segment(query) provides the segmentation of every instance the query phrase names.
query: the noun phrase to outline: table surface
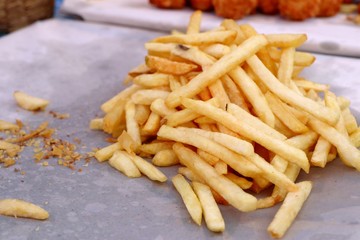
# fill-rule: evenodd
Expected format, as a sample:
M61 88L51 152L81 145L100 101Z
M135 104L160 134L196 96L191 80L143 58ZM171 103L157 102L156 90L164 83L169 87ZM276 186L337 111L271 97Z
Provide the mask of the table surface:
M58 166L55 159L50 159L48 168L34 162L31 149L25 149L19 163L9 168L0 168L0 198L19 198L38 204L50 212L50 217L46 222L0 216L0 239L14 240L27 239L206 239L269 239L266 229L279 206L248 213L237 212L230 206L220 206L226 223L226 231L222 234L214 234L207 230L204 223L200 228L191 221L179 196L169 181L163 184L154 183L144 177L137 179L129 179L106 164L92 160L86 168L83 161L76 165L82 168L82 173ZM145 55L143 43L163 33L93 24L76 21L54 19L39 23L6 36L0 39L0 100L1 104L0 119L11 121L20 119L30 126L34 127L44 120L57 129L57 135L69 141L79 137L85 147L80 150L84 152L89 151L94 147L106 146L104 133L87 129L89 120L101 114L98 106L124 88L120 82L128 70L142 62ZM339 160L335 160L325 169L311 169L311 175L301 174L300 180L314 180L313 191L296 220L284 239L360 239L360 208L359 173L342 165ZM360 71L359 67L360 60L356 59L317 55L317 63L304 73L314 81L330 83L336 93L352 99L355 115L360 118L360 100L357 87ZM31 94L44 97L52 102L47 109L62 113L70 113L71 117L65 120L54 119L47 111L35 114L19 109L11 96L14 90L23 90ZM176 167L162 169L169 178L176 173ZM15 167L25 171L25 176L15 171Z

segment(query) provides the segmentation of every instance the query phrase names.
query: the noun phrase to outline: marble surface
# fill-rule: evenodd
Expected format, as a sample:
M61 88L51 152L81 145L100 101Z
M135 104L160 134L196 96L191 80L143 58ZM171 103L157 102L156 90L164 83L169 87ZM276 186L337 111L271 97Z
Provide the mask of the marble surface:
M163 184L154 183L144 177L137 179L128 179L105 163L99 163L93 159L86 168L83 161L76 165L84 170L78 172L57 166L56 160L50 159L48 168L33 162L31 148L23 152L20 163L10 168L0 168L0 198L19 198L38 204L50 212L50 219L41 221L0 216L0 239L12 240L65 239L157 239L269 239L266 229L279 206L248 213L242 213L229 206L220 207L226 223L226 231L222 234L214 234L207 230L204 223L200 228L191 221L179 196L169 181ZM49 20L36 24L0 39L0 119L12 121L17 117L33 127L45 120L58 129L57 135L69 141L79 137L85 147L81 151L86 152L95 147L105 146L106 134L88 129L89 120L101 114L99 105L122 89L121 81L129 69L143 61L145 52L143 43L163 33L108 26L65 20ZM313 240L326 239L360 239L360 195L359 186L360 174L354 170L346 167L337 159L325 169L311 169L311 175L302 174L300 180L314 180L314 188L307 202L284 239L309 239ZM335 92L352 99L354 112L359 120L360 115L359 80L359 59L334 57L317 55L317 62L305 74L313 80L332 84ZM47 109L63 113L71 113L71 118L64 120L55 119L46 112L34 114L18 109L11 95L16 89L49 99L51 103ZM162 169L169 178L175 174L176 168ZM13 172L16 167L27 173L23 176L18 172Z

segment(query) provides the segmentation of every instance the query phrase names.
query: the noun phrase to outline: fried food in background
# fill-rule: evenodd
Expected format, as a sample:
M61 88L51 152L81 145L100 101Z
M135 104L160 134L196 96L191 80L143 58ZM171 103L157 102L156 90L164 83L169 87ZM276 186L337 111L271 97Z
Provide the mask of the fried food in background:
M190 3L191 7L196 10L209 11L213 9L213 5L212 0L191 0Z
M183 8L186 4L186 0L150 0L150 3L154 5L159 8L166 8L175 9L179 9Z
M336 15L339 12L342 1L343 0L321 0L320 6L320 10L317 16L320 17L328 17Z
M258 7L259 11L265 14L273 15L278 14L279 10L278 8L279 0L258 0Z
M304 20L308 18L316 17L319 14L320 10L321 0L280 0L279 3L279 7L280 15L286 18L291 20L300 21Z
M226 18L236 19L240 19L254 12L257 6L257 4L258 0L213 0L214 7L216 15Z

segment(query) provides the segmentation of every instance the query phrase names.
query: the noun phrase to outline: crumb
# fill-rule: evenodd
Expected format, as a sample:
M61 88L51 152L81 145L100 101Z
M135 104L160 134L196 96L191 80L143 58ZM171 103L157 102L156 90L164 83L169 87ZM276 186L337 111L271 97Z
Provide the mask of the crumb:
M61 120L66 119L70 117L70 114L68 113L63 113L65 114L58 113L54 111L49 111L49 114L53 116L53 117Z

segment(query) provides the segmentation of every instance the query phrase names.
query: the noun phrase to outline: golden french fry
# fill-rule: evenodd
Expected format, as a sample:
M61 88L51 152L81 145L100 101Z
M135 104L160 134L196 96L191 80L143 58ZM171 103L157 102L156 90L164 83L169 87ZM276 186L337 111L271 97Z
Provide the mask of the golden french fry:
M252 56L246 60L246 61L262 82L276 95L283 101L289 104L297 107L312 114L323 121L325 121L332 125L336 123L339 117L339 115L334 111L310 99L304 97L300 95L296 94L287 87L278 81L274 76L262 63L256 56Z
M89 128L93 130L103 130L104 119L102 118L97 118L93 119L90 121Z
M202 16L202 12L198 10L191 15L189 23L187 29L187 34L192 34L199 33L200 31L201 20Z
M224 86L226 92L230 100L230 102L235 104L247 111L249 112L249 109L246 100L245 101L246 98L243 92L237 86L234 82L228 75L224 75L221 79Z
M292 158L301 163L309 163L305 153L303 151L293 147L290 145L278 139L272 137L259 131L243 120L239 125L239 119L237 119L230 114L225 111L207 104L200 101L183 98L181 102L186 107L198 113L213 119L227 127L247 138L253 140L268 149L281 156L285 158ZM310 169L303 169L307 172Z
M303 44L307 39L307 38L306 34L266 34L265 36L269 43L269 46L272 46L280 48L287 48L291 47L296 48Z
M360 172L360 151L351 143L349 139L339 132L333 127L313 117L310 116L309 125L315 132L319 133L322 137L328 141L337 148L340 158L347 165L353 166L355 168Z
M194 70L198 68L198 66L193 64L181 62L173 61L169 60L165 58L153 56L146 56L146 63L149 68L162 73L166 73L170 74L179 75L185 74Z
M178 127L177 129L185 133L190 134L192 133L201 135L202 136L212 140L235 152L240 154L244 156L251 156L254 152L254 148L252 144L248 142L238 138L222 133L216 132L212 132L196 128L188 128Z
M354 146L358 148L359 146L360 148L360 128L357 129L357 130L353 132L350 136L350 140Z
M40 98L29 95L24 92L20 91L15 91L13 95L18 105L22 108L26 110L32 111L36 111L43 110L48 106L49 102L50 101Z
M214 232L223 232L225 229L225 223L220 211L219 207L217 205L212 193L210 189L207 185L197 182L192 182L192 185L195 192L200 201L203 211L204 218L208 229Z
M342 114L344 121L345 126L347 130L348 134L352 134L354 132L358 129L358 127L356 119L351 112L349 108L345 108L342 112Z
M128 177L134 178L142 176L139 170L135 164L132 161L128 155L125 151L122 151L116 150L113 154L108 163L113 167L124 174Z
M151 105L150 108L152 112L154 112L162 117L164 117L172 114L178 111L175 110L177 109L169 108L167 107L164 100L160 98L154 100Z
M155 166L164 167L171 166L175 165L179 163L179 160L176 155L172 149L164 149L166 150L162 150L156 153L152 160L152 162Z
M153 112L152 111L147 121L144 125L142 129L141 130L141 135L156 135L157 132L160 127L161 124L160 123L161 117L157 114Z
M274 127L275 123L275 118L263 94L259 88L256 84L247 74L242 68L238 67L229 72L230 75L236 84L237 84L253 107L256 114L261 120L271 127Z
M222 21L221 26L222 26L227 30L232 30L237 32L236 38L233 43L239 45L240 44L244 41L245 41L247 37L245 36L243 32L239 26L234 20L230 19L226 19Z
M313 82L303 79L294 79L294 84L295 82L296 86L301 87L303 89L308 90L312 89L316 91L325 91L329 90L329 85L321 84Z
M295 133L300 134L309 131L308 127L304 124L291 112L288 109L282 101L269 92L268 91L265 95L266 98L272 111L280 121L292 131Z
M121 135L117 138L119 144L120 144L122 149L126 150L126 152L131 153L135 152L139 146L127 132L128 131L123 131Z
M145 124L149 117L151 113L150 107L149 105L137 104L135 107L135 119L138 124L139 125L141 126Z
M122 147L120 143L118 142L103 148L99 150L95 153L95 158L100 162L106 161L110 159L113 155L115 151L120 150L122 150Z
M150 104L155 100L159 98L164 99L169 95L169 92L168 91L152 89L147 89L145 90L139 90L131 96L131 101L136 104L152 105Z
M296 51L295 53L294 60L294 65L297 66L302 66L304 67L309 66L315 61L315 57L311 54L309 53ZM281 51L276 48L273 47L268 49L271 57L274 61L279 62L281 58Z
M165 86L169 85L169 79L171 76L171 75L159 73L155 73L153 74L143 74L138 76L133 79L133 82L138 85L145 88L152 88L156 87Z
M301 209L304 203L308 197L310 193L313 184L309 181L305 181L297 184L300 190L294 192L288 193L282 205L276 214L273 220L268 227L268 231L272 237L277 238L281 238L286 232L291 225L294 220Z
M227 54L230 52L230 48L228 46L221 44L217 43L219 44L206 45L203 47L200 46L200 49L207 54L217 59L218 59Z
M136 154L127 154L129 158L133 161L136 166L140 171L142 173L150 179L154 181L165 182L167 179L167 177L158 169L153 165L147 161L140 157L135 155Z
M202 208L199 200L189 183L188 183L182 175L178 174L172 178L172 182L174 186L181 196L184 203L191 217L194 221L196 224L201 225L202 215Z
M287 86L289 86L292 77L294 64L295 50L295 48L293 47L289 47L284 49L283 48L279 64L278 72L277 73L277 77L279 80L279 81L283 83Z
M126 123L126 127L128 135L129 135L134 142L135 146L134 145L135 149L141 145L140 129L135 117L136 109L135 110L135 105L132 101L128 101L125 107Z
M140 146L138 150L147 154L154 155L159 152L163 150L172 149L174 142L154 142L152 143L144 144Z
M288 138L282 134L274 129L270 127L259 119L255 117L239 107L231 103L227 105L227 112L231 113L233 116L239 120L242 120L247 122L251 122L252 126L253 126L258 129L270 136L271 136L280 140L284 140Z
M101 105L101 110L106 113L107 113L112 110L115 106L116 105L120 105L124 103L125 101L125 99L129 98L132 94L141 89L141 87L137 85L133 84L135 85L132 85L120 92L112 98L107 101Z
M180 97L192 97L199 93L206 87L210 85L238 65L244 61L250 56L257 52L259 49L267 44L265 37L261 35L256 36L252 37L245 41L234 50L220 59L205 71L201 73L194 78L186 85L174 91L168 96L166 100L166 104L170 107L177 107L180 103Z
M124 115L125 105L128 99L122 99L120 100L119 100L117 105L116 105L108 112L106 114L103 121L103 130L108 133L112 133L116 131L121 124L125 121L125 113Z
M137 66L129 71L128 75L132 77L135 77L141 74L146 74L154 72L144 63L142 64L141 64Z
M322 137L319 137L318 141L315 146L314 151L311 157L310 161L312 165L324 168L326 164L328 159L328 155L330 151L331 147L331 144L326 140Z
M202 45L207 44L222 43L226 44L230 43L234 40L236 36L236 32L234 31L211 31L213 32L195 33L188 35L171 35L159 37L152 40L152 42L161 43L176 43L194 45Z
M218 174L213 167L212 167L197 155L196 153L179 143L175 143L173 147L174 150L180 160L181 163L190 169L201 177L206 183L209 186L217 192L228 202L233 206L239 210L247 212L255 210L257 201L255 197L245 192L239 187L224 176Z
M0 201L0 215L11 216L16 218L19 217L35 219L40 220L45 220L49 218L49 214L47 211L40 207L32 203L17 199L3 199L1 200Z
M213 166L219 161L221 160L217 157L203 150L198 148L197 150L197 154L204 160L212 166Z
M241 174L250 177L257 176L262 173L256 166L251 163L246 159L240 155L233 152L219 144L214 141L195 133L190 132L186 132L183 130L163 125L158 132L158 136L164 138L183 143L191 145L203 150L217 157L227 163L228 165Z
M214 166L215 170L219 173L217 174L223 175L228 173L228 171L227 164L224 162L220 160L221 161L216 162Z
M16 124L11 123L3 120L0 120L0 131L6 130L17 131L21 128Z

